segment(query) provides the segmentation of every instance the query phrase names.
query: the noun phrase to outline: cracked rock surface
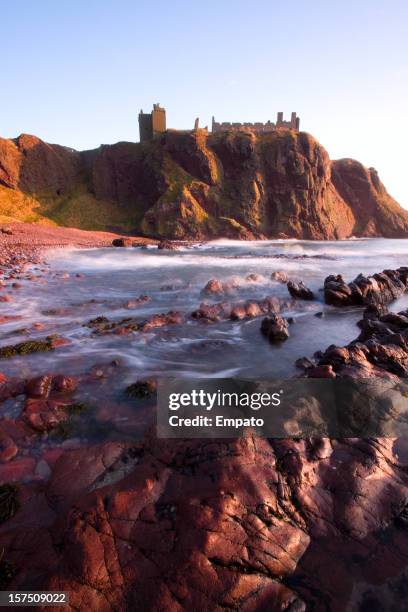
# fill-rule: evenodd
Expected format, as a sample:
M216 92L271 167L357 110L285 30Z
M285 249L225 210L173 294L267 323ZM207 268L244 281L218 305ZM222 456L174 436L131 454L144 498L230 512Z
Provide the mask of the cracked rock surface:
M406 496L408 475L405 464L399 462L395 440L269 440L251 437L223 442L159 440L151 433L138 445L107 443L65 452L55 463L48 482L21 485L21 509L1 526L0 536L9 558L20 569L9 588L29 588L71 591L71 609L124 610L220 610L225 608L240 610L344 610L348 604L358 607L369 592L388 601L387 587L402 580L408 552Z

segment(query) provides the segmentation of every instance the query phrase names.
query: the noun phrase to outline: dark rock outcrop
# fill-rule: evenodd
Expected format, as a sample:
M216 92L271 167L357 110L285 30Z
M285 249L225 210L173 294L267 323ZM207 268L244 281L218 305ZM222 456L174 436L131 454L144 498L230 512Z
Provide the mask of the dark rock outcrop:
M344 347L340 347L333 345L329 346L326 351L319 356L316 367L307 367L306 376L321 377L322 368L330 368L336 376L348 376L354 378L366 378L375 376L393 379L408 376L408 311L403 311L397 314L389 312L384 308L369 307L364 313L364 317L358 324L362 331L356 340Z
M265 317L261 324L261 333L267 337L269 341L273 343L286 341L289 336L288 326L288 322L283 318L278 315L274 314L274 315Z
M396 270L388 270L366 277L361 274L356 277L353 281L347 284L341 275L331 275L326 278L324 282L324 295L326 303L336 306L346 306L378 304L386 304L401 296L408 289L408 267L402 267Z
M292 281L288 281L287 286L289 292L292 297L296 299L309 300L313 300L315 296L311 290L308 287L307 288L301 280L299 283Z
M122 237L124 238L115 238L112 242L112 246L117 247L124 247L128 248L133 246L133 240L130 238Z

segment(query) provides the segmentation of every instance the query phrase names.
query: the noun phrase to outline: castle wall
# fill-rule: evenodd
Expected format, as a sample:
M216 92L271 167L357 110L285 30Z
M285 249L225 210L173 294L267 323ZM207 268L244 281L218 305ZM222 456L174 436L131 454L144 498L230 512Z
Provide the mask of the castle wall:
M253 123L247 122L244 123L216 122L214 116L212 120L212 132L227 131L235 131L243 129L249 129L257 133L265 133L274 131L277 129L288 129L299 130L300 123L300 119L295 112L292 112L290 121L283 120L283 112L277 112L277 119L276 123L269 121L265 123L257 122Z

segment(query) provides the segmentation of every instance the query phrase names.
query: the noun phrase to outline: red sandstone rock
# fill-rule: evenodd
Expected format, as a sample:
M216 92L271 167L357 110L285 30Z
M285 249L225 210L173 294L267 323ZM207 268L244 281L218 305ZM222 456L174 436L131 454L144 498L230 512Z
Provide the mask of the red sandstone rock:
M0 428L0 463L5 463L9 461L14 458L18 451L18 448L13 439L3 431Z
M280 311L281 305L279 298L269 296L257 302L253 301L249 302L232 304L223 302L210 305L204 303L200 305L199 309L190 314L192 318L201 320L207 322L212 322L230 318L233 320L242 320L246 318L251 318L272 312L276 313Z
M16 516L0 526L0 535L7 557L20 568L9 588L21 589L34 582L41 589L69 589L71 605L81 609L85 601L98 611L112 606L148 611L182 609L211 610L220 606L246 610L304 610L324 600L327 609L345 609L359 602L359 584L367 591L367 579L381 590L403 571L408 541L397 521L403 521L407 483L406 474L396 466L392 440L271 440L248 438L231 441L169 441L150 438L135 446L111 443L65 452L56 460L50 480L44 484L47 495L42 497L37 485L31 485ZM336 561L336 580L333 580L333 557ZM397 609L401 609L403 599L397 597Z
M271 280L274 280L283 284L287 284L288 280L289 282L289 278L288 276L285 272L281 271L276 271L271 273Z
M203 294L213 295L214 294L223 294L224 292L224 288L222 282L217 279L210 279L202 291Z
M12 397L15 397L19 395L24 394L25 388L25 384L22 380L15 378L10 379L6 378L2 381L0 379L0 403Z
M0 184L15 195L43 193L56 200L63 196L75 204L79 185L82 185L84 173L89 177L89 197L112 202L123 210L136 201L143 201L147 207L140 226L147 234L183 239L221 236L244 239L264 237L263 227L270 227L269 237L319 239L345 238L356 233L368 236L406 237L408 225L408 215L387 193L374 168L367 169L354 160L340 160L331 162L324 148L306 133L296 133L289 130L263 135L242 132L206 134L202 132L189 134L167 133L154 143L152 156L144 154L146 144L118 143L82 153L61 146L47 144L33 136L23 135L14 140L0 139ZM169 175L168 162L175 168L191 177L176 194L172 188L175 179ZM281 201L290 203L283 213ZM11 231L15 232L15 226L10 224ZM13 236L1 234L6 239ZM52 229L42 230L52 233Z
M151 297L146 295L139 297L135 299L129 300L124 304L124 307L128 309L134 309L150 301L151 301Z
M273 343L285 341L289 336L288 325L287 321L278 315L275 314L264 318L261 325L261 333L267 337L269 341Z
M262 310L259 304L255 302L251 302L245 305L245 316L249 318L256 317L260 316L262 313L263 315Z
M71 342L69 339L61 337L54 337L56 338L52 338L51 344L53 349L57 348L71 344Z
M311 378L336 378L336 374L333 370L332 365L318 365L320 366L313 367L307 370L307 376Z
M11 483L15 482L20 483L32 479L36 463L35 459L31 457L17 457L1 465L0 474L0 485L7 483Z
M77 388L78 384L78 378L62 375L57 375L52 378L52 389L57 392L66 393L72 393Z
M233 320L242 320L246 318L247 314L246 310L245 305L236 305L238 306L234 306L231 310L230 318Z
M147 332L159 327L162 327L168 325L180 324L183 322L183 318L182 314L178 312L170 311L169 313L163 314L154 315L140 325L139 330L143 332Z
M69 417L65 409L66 404L52 400L36 399L28 399L23 413L23 417L29 425L31 427L37 431L42 432L50 430L67 421Z
M43 375L30 380L26 382L25 388L25 392L28 397L35 398L47 398L51 390L52 380L52 375Z
M21 316L11 315L3 315L1 316L0 317L0 324L3 324L18 320L21 320L22 318Z
M252 273L246 276L246 280L250 282L259 282L263 280L263 278L260 274L254 273Z

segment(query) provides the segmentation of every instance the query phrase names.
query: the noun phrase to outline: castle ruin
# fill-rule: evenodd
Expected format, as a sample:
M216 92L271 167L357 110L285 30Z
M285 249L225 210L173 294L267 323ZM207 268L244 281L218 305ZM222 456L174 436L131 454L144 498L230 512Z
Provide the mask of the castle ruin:
M269 120L265 123L258 122L254 123L247 122L245 123L235 123L226 122L220 123L216 122L214 116L212 118L212 132L235 131L246 129L250 130L256 133L265 133L272 132L278 129L287 129L299 131L300 119L295 112L291 112L291 117L289 121L283 120L283 112L278 112L276 123L274 123ZM166 110L157 103L153 105L153 109L151 113L144 113L142 109L139 114L139 124L140 142L146 142L166 132ZM199 119L196 118L193 131L199 130Z
M258 122L254 123L247 122L245 123L234 123L226 122L220 123L216 122L214 116L212 118L212 132L231 131L241 130L245 128L258 133L265 133L274 131L278 129L290 129L299 131L300 123L300 119L295 112L292 112L290 121L285 121L283 118L283 112L278 112L276 123L274 123L269 120L265 123Z
M166 110L157 103L153 105L153 109L151 113L143 113L142 109L139 114L139 124L140 142L148 141L161 134L166 131Z

